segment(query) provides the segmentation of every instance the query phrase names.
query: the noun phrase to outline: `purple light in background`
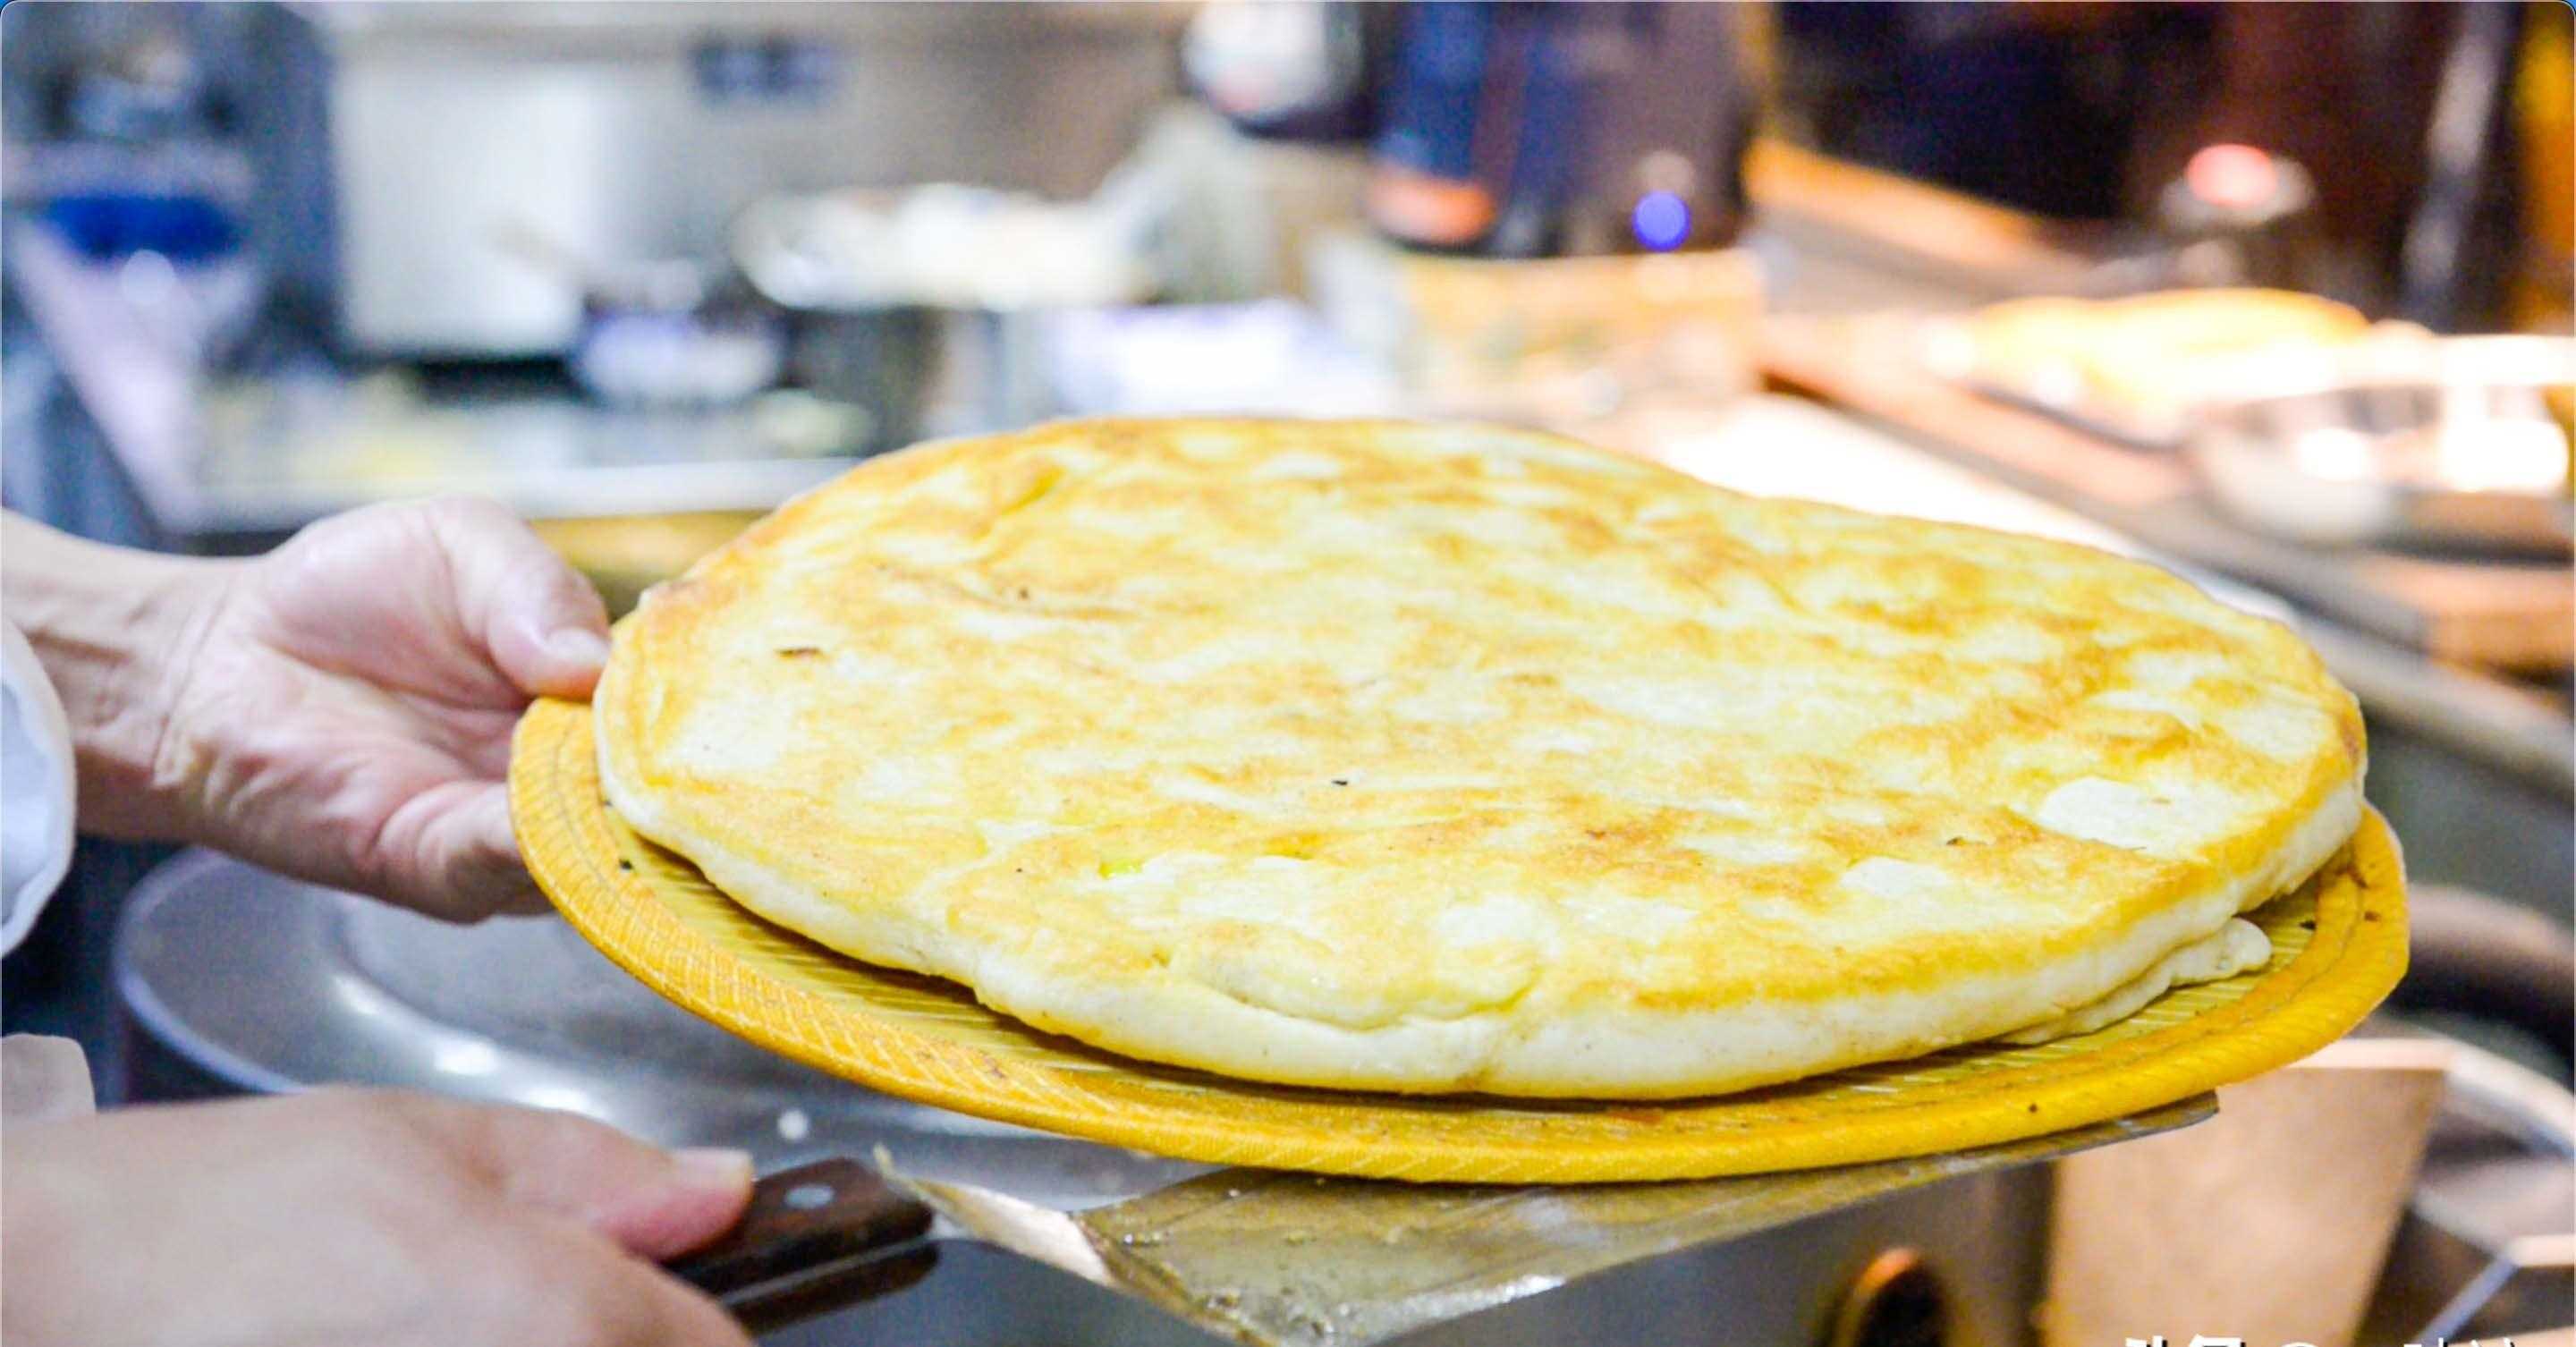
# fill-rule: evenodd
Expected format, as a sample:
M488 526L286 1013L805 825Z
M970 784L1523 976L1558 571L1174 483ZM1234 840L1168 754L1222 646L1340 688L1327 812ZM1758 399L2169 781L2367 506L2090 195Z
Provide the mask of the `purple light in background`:
M1647 192L1638 199L1632 211L1632 233L1640 245L1651 251L1669 251L1677 247L1688 237L1691 222L1689 205L1676 193L1658 190Z

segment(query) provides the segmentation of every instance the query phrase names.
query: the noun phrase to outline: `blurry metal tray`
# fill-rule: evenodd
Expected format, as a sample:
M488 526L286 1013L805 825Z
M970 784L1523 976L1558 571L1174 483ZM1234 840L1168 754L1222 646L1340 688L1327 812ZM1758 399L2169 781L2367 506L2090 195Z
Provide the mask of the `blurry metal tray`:
M2337 622L2461 665L2557 674L2570 666L2570 603L2576 603L2576 585L2566 564L2355 549L2322 550L2247 529L2220 511L2183 455L2139 453L2024 407L1983 396L1930 369L1919 356L1919 326L1910 318L1776 320L1764 329L1761 362L1766 379L1891 427L1917 446L2086 515L2157 553L2255 583ZM2564 775L2541 757L2506 754L2512 770Z
M2184 449L2220 506L2249 527L2306 545L2449 549L2493 556L2564 560L2570 552L2576 507L2569 494L2571 403L2576 403L2576 340L2533 336L2434 337L2344 350L2275 352L2245 361L2197 408Z
M2108 443L2135 450L2160 453L2179 452L2187 442L2189 428L2188 408L2176 406L2159 415L2088 399L2072 375L2062 382L2045 377L2019 377L1980 362L1967 319L1945 317L1927 319L1917 337L1914 357L1930 372L1979 396L2045 416Z
M2310 546L2434 547L2508 556L2565 556L2570 546L2571 510L2563 472L2557 485L2455 486L2344 469L2326 476L2301 469L2291 443L2304 436L2336 437L2340 457L2383 455L2402 432L2468 419L2490 434L2548 425L2541 389L2567 383L2576 367L2576 344L2557 338L2510 336L2381 338L2340 347L2287 347L2246 354L2221 381L2162 408L2128 407L2088 396L2077 377L2048 370L2004 370L1980 364L1963 319L1928 319L1918 335L1916 358L1929 371L1979 396L2044 416L2106 443L2134 450L2187 456L2221 507L2250 527ZM2555 457L2565 467L2564 429Z
M1717 1098L1647 1104L1398 1096L1270 1086L1118 1057L1034 1030L981 1006L961 986L851 961L754 916L711 886L690 863L640 838L607 808L600 789L588 706L548 699L532 707L517 731L509 775L514 823L533 875L569 921L609 957L667 998L746 1038L869 1087L958 1111L1190 1160L1429 1182L1580 1183L1707 1177L1843 1165L1964 1150L2074 1129L2173 1103L2299 1058L2355 1026L2400 978L2407 953L2400 858L2382 820L2369 816L2348 852L2300 889L2256 913L2275 946L2267 969L2174 992L2109 1028L2034 1048L1980 1045Z

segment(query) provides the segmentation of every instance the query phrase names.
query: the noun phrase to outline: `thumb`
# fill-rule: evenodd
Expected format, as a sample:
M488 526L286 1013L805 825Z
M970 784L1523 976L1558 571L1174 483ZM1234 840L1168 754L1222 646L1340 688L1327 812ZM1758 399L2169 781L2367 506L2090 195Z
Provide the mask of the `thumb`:
M639 1256L659 1261L706 1244L734 1226L748 1203L753 1175L750 1155L739 1150L661 1150L606 1125L573 1114L515 1107L461 1108L447 1133L466 1161L482 1171L502 1199L571 1218Z
M525 694L587 697L608 653L606 610L595 588L514 516L495 502L477 497L450 497L431 503L429 520L455 578L460 618L506 676Z

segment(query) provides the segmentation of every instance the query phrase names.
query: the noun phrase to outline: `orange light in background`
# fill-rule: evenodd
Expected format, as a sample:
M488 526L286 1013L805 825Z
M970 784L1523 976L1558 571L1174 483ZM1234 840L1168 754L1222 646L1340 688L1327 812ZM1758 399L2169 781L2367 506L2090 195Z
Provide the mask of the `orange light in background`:
M2185 168L2185 182L2193 195L2214 206L2231 209L2247 209L2263 204L2274 196L2280 185L2280 169L2271 155L2256 147L2240 144L2213 144L2193 153Z
M1367 188L1367 207L1370 217L1382 228L1408 242L1451 247L1470 245L1492 227L1498 207L1491 193L1478 183L1435 176L1400 164L1381 162L1373 168Z

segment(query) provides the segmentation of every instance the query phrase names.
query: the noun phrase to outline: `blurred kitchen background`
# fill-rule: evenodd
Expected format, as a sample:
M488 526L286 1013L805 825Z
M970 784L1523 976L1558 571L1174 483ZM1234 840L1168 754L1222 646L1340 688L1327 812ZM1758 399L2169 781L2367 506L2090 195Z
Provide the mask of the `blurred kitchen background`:
M2301 627L2371 715L2371 796L2396 824L2417 881L2418 955L2398 1007L2565 1079L2571 1011L2570 193L2570 12L2561 4L1328 5L1242 0L1207 4L9 4L0 14L7 505L93 538L196 553L256 550L329 511L427 491L488 491L527 514L620 604L792 493L913 440L1097 412L1472 415L1554 427L1734 486L2055 534L2145 555ZM72 900L9 966L12 1025L69 1027L115 1061L109 986L125 892L159 853L89 845ZM129 958L117 977L166 1002Z
M2311 1256L2346 1236L2362 1281L2297 1280L2302 1316L2341 1293L2360 1342L2435 1341L2564 1323L2575 1127L2571 674L2576 612L2570 564L2570 12L2564 4L1448 4L18 3L0 16L0 491L9 507L93 538L193 553L256 551L321 515L384 498L469 489L510 502L621 606L789 495L914 440L1096 413L1463 414L1555 428L1734 487L2049 534L2144 556L2299 628L2367 709L2371 798L2394 822L2412 873L2413 970L2371 1035L2451 1035L2440 1108L2366 1126L2381 1148L2294 1164L2309 1200L2384 1186L2387 1209L2189 1212L2190 1230L2290 1229ZM665 1143L745 1145L769 1164L889 1144L913 1172L1081 1206L1195 1171L879 1097L753 1047L659 1000L549 919L449 928L210 855L86 841L69 890L6 965L5 1025L81 1038L108 1099L171 1099L355 1081L578 1109ZM805 1341L1166 1341L996 1256ZM1932 1248L2002 1305L2029 1306L2038 1226L1946 1197Z

